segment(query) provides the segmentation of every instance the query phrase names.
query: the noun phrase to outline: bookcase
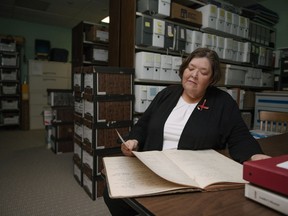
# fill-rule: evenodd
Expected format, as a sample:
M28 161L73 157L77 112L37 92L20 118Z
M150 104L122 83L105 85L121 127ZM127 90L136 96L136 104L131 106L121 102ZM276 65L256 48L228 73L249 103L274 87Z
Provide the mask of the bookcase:
M74 172L74 177L93 201L102 196L105 182L101 176L101 172L103 169L102 157L107 156L117 155L121 154L120 145L115 128L123 135L128 134L133 123L132 119L133 107L133 87L134 69L126 67L109 66L110 54L108 51L109 41L108 27L101 25L83 21L73 28L72 40L74 45L72 50L73 62L73 76L74 112L74 152L73 156Z
M250 114L248 125L253 126L254 105L245 106L245 92L248 92L249 97L256 92L264 90L273 89L274 85L273 61L273 53L275 42L275 36L276 32L273 27L264 25L250 20L242 15L235 8L235 11L221 8L213 5L197 1L164 1L158 0L158 12L153 5L143 1L137 1L136 5L135 20L136 18L134 47L135 59L131 64L135 66L136 71L135 82L135 105L140 104L146 104L142 101L151 101L153 98L149 92L154 92L157 86L159 91L165 86L177 83L177 80L172 80L160 78L156 79L139 76L138 70L139 64L137 56L141 53L146 52L147 54L146 59L150 59L149 54L165 56L171 59L177 57L185 58L189 53L198 47L207 47L216 51L221 59L223 78L216 86L226 89L238 103L240 109L245 115ZM193 13L194 20L189 24L186 18L177 17L171 12L179 10L175 7L180 7L188 13ZM154 64L147 61L142 64L145 69L144 74L151 70L157 71L157 56L154 60ZM202 43L196 43L197 36L190 32L196 32L202 35ZM197 19L198 11L202 12L202 25L199 26ZM171 48L167 43L171 34L174 45ZM170 3L170 13L165 14L163 7L167 7ZM138 99L137 97L142 97L145 90L149 99L143 98ZM173 61L170 60L170 70L173 71ZM150 23L149 28L142 27L143 24ZM166 66L159 66L160 72ZM169 28L175 29L169 34ZM188 43L190 43L190 47L186 48ZM150 43L147 38L152 38ZM162 36L162 44L159 42ZM149 91L152 85L153 91ZM145 110L137 107L137 110ZM141 92L138 96L136 92ZM146 7L142 6L146 3ZM162 13L160 10L162 6Z
M6 39L1 39L0 42L0 128L9 127L15 127L19 129L21 125L21 82L20 78L21 72L20 54L21 50L21 46L16 43L11 37Z

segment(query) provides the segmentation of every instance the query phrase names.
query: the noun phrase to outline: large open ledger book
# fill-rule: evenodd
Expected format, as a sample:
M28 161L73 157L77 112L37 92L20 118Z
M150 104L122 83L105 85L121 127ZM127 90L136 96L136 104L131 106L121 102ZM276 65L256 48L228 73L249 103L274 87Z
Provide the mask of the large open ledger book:
M106 174L106 179L108 186L109 194L111 198L137 197L142 196L189 191L204 191L228 189L243 187L246 182L242 177L243 166L240 164L213 150L200 150L196 151L186 150L173 150L137 152L133 152L136 157L119 156L115 157L103 157Z

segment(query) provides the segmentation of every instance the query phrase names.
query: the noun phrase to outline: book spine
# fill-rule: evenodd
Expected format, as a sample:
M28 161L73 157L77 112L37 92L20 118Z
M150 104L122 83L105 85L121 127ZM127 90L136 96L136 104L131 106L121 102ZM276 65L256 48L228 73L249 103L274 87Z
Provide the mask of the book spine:
M279 212L283 213L287 215L288 213L288 198L280 195L271 191L261 188L251 184L246 184L245 187L245 197L246 197L255 201L261 204L271 208Z

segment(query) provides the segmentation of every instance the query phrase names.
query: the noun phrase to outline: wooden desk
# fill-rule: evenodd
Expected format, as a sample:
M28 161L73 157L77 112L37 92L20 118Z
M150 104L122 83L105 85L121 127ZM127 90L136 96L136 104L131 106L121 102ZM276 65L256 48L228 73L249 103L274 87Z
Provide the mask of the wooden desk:
M128 199L124 200L142 215L155 215L159 216L164 215L191 216L203 215L240 216L256 216L254 215L268 216L281 215L280 213L260 204L248 199L244 195L244 189L239 189L235 190L228 190L213 192L203 192L183 193L166 195ZM288 133L279 135L258 140L265 153L272 156L277 156L285 154L288 154Z

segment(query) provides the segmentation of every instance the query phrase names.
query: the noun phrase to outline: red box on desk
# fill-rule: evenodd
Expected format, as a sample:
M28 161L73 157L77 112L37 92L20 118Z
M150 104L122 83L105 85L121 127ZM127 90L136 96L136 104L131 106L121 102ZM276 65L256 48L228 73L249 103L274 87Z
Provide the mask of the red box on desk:
M276 192L283 194L288 197L288 155L284 155L261 160L253 161L248 161L244 162L243 167L243 179L249 182L262 187L270 190Z

